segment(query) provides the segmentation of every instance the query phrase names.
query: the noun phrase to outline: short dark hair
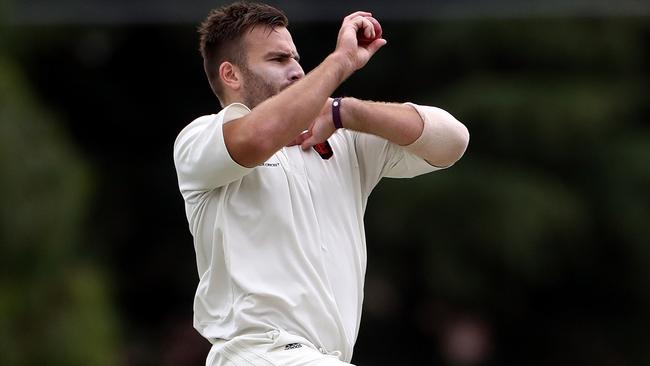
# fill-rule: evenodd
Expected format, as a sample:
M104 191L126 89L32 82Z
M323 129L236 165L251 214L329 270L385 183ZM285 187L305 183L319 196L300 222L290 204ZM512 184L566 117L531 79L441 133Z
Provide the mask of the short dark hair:
M223 102L223 87L219 79L219 67L223 62L227 61L239 66L246 66L246 53L240 42L246 31L257 25L264 25L272 28L288 26L288 19L283 12L267 4L244 2L237 2L230 5L211 10L206 19L199 25L198 30L200 37L200 51L204 61L204 68L211 87L216 96Z

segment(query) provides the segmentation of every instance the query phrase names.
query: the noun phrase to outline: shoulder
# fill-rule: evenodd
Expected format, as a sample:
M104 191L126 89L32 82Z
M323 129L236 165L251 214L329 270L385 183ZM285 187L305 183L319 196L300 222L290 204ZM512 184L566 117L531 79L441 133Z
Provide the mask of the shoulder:
M218 118L220 116L222 120L222 123L225 123L235 119L240 118L251 112L249 108L243 104L239 103L232 103L224 108L224 109L217 114Z
M202 116L195 119L183 128L178 134L174 143L174 147L176 148L180 142L182 140L186 138L199 132L218 118L219 118L219 114L211 114Z
M189 137L201 132L208 128L215 125L219 126L232 120L243 117L250 112L250 109L241 103L233 103L224 108L216 114L213 114L201 116L195 119L183 128L177 136L174 145L176 146L181 139Z

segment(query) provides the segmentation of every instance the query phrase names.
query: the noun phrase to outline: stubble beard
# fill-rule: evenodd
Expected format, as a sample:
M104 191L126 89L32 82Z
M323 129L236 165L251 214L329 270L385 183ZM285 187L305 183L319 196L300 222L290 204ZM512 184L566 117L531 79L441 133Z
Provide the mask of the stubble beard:
M255 73L244 64L241 68L244 78L243 103L251 109L255 107L267 99L277 94L280 90L275 87L261 76Z

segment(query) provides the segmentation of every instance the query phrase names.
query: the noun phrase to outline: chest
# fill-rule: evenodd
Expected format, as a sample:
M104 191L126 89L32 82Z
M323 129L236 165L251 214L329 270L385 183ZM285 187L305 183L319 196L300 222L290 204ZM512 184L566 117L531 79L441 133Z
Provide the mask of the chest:
M349 187L356 185L359 180L359 169L354 152L350 146L345 143L344 139L333 135L330 139L333 155L326 160L313 148L305 150L298 146L286 147L280 150L264 163L257 167L253 173L243 179L242 188L247 189L249 184L254 189L261 191L276 190L283 186L298 193L308 193L315 198L321 196L329 197L337 192L344 195L352 193Z

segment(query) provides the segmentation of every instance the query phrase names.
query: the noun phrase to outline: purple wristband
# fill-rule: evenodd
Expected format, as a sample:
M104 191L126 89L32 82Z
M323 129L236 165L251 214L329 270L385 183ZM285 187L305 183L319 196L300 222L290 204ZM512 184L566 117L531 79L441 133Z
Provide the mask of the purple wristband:
M342 128L343 127L340 114L341 98L339 97L340 98L335 98L332 103L332 116L334 125L336 129Z

